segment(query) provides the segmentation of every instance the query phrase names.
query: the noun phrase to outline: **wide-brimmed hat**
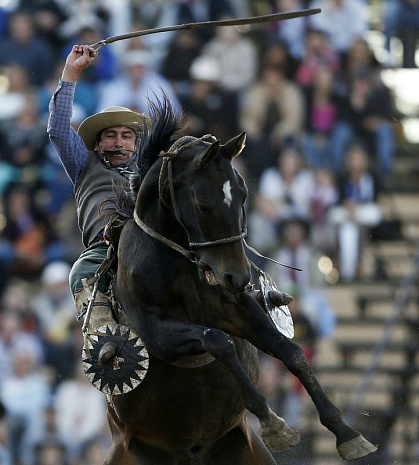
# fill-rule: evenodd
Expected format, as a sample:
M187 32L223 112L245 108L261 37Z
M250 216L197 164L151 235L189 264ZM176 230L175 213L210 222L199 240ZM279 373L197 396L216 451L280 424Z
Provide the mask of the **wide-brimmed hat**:
M106 108L100 112L93 115L85 119L80 125L78 129L78 133L83 140L88 150L94 150L96 136L103 130L110 127L119 126L124 126L131 127L135 129L137 125L141 128L145 125L150 126L151 122L150 118L148 116L133 111L128 108L119 106L115 106Z

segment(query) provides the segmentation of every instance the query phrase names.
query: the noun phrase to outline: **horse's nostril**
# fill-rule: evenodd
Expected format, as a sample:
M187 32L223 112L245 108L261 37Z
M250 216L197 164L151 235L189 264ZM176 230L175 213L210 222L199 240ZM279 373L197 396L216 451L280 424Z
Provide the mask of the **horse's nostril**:
M248 279L240 274L236 273L225 273L224 276L224 282L226 287L231 290L237 290L241 289L245 287L248 281Z

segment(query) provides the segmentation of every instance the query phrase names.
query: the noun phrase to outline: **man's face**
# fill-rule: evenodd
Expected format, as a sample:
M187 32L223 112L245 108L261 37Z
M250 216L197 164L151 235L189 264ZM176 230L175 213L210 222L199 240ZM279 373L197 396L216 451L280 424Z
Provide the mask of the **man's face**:
M137 144L136 135L133 129L125 126L115 126L106 129L101 132L99 140L95 145L95 150L102 156L106 156L109 161L112 165L118 165L126 163L134 154L137 148Z

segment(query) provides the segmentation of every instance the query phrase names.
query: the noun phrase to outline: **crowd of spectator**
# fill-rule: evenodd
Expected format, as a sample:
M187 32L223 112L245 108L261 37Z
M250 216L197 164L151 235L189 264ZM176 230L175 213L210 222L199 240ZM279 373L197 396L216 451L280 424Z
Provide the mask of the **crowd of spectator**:
M103 394L91 387L81 371L81 333L68 285L68 269L82 251L71 184L47 137L48 103L58 81L65 57L73 44L91 44L112 35L154 27L308 8L323 8L320 15L246 28L225 27L196 29L147 36L102 47L96 60L77 84L72 122L75 128L86 117L109 106L124 106L147 113L147 101L164 92L175 106L184 110L188 134L199 136L210 132L224 142L244 130L247 134L246 149L236 162L249 187L249 243L264 254L305 270L300 273L272 266L269 270L280 288L295 295L292 311L308 355L313 358L316 337L329 337L334 328L333 311L322 293L329 276L319 271L317 258L327 257L332 264L334 281L349 282L359 279L365 233L382 220L377 198L381 189L391 189L396 141L392 120L394 113L392 96L379 77L384 64L378 62L365 37L369 27L367 0L270 0L250 2L235 0L80 0L11 0L0 3L0 332L0 462L5 465L101 464L109 444ZM261 385L274 403L279 381L264 370ZM386 23L387 44L397 26ZM289 416L297 427L296 409ZM384 2L389 10L399 1ZM403 13L411 2L403 2ZM301 395L297 385L293 394Z

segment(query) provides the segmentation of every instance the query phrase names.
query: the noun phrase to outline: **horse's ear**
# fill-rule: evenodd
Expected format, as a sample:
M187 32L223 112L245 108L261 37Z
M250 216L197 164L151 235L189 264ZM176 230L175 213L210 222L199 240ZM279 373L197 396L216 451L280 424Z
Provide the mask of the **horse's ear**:
M200 155L199 159L196 166L198 169L205 168L209 163L216 155L218 153L220 146L220 142L217 140L210 145L204 153L203 155Z
M242 133L235 137L231 139L226 143L222 146L224 148L224 152L229 159L231 160L242 152L245 146L246 136L246 132L242 132Z

